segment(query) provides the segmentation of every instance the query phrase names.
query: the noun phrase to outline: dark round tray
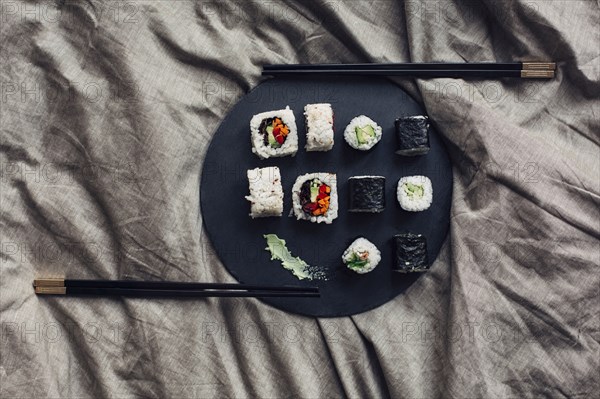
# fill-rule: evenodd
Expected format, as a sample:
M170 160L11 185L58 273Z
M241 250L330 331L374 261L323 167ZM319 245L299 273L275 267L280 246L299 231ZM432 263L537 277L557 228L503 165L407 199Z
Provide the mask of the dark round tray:
M357 314L382 305L407 289L421 275L392 272L393 256L392 235L403 232L421 233L427 237L429 263L435 260L448 231L452 188L452 169L446 148L434 128L430 128L430 151L426 156L404 157L395 154L397 145L393 122L400 116L425 115L424 110L400 88L387 79L345 78L335 79L305 78L300 79L274 79L263 82L239 101L225 118L216 132L208 149L204 163L200 188L202 217L208 235L221 261L233 276L242 283L282 285L316 285L320 287L321 298L263 298L264 302L283 310L309 316L332 317ZM339 202L339 216L331 225L315 224L287 216L291 208L291 188L297 176L314 172L333 172L337 174ZM299 150L296 156L261 160L251 152L249 121L255 113L285 108L287 104L294 111L299 135ZM249 218L247 169L277 165L281 171L284 194L284 216L254 219ZM304 104L330 102L334 110L335 146L330 152L305 152L305 137ZM377 214L348 213L348 177L357 175L381 175L386 177L386 210ZM310 264L327 267L331 278L326 281L300 281L276 261L271 261L263 234L273 233L286 240L290 251ZM396 200L396 186L399 178L408 175L426 175L431 179L434 192L432 205L427 211L414 213L403 211ZM382 260L375 270L365 275L359 275L347 269L341 261L341 254L353 240L361 235L375 244L382 252ZM363 152L352 149L343 139L343 130L352 118L361 114L369 116L383 128L383 138L371 151Z

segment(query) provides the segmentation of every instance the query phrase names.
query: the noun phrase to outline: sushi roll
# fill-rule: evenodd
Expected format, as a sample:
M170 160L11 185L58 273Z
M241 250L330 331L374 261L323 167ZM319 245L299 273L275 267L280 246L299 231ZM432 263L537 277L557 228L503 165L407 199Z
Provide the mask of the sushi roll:
M430 149L429 138L429 120L427 116L417 115L419 116L409 116L396 119L395 124L396 133L398 141L398 147L397 154L407 156L411 156L422 155L428 153Z
M279 167L270 167L251 169L247 171L250 195L245 197L251 203L251 211L249 215L253 218L276 216L280 217L283 212L283 192Z
M351 270L359 274L364 274L373 270L379 263L381 259L381 254L376 246L365 238L360 237L353 242L343 253L342 258L343 263Z
M298 149L298 137L294 114L288 106L285 109L260 113L253 116L250 123L252 151L262 159L266 159L272 157L281 157L290 155L294 156Z
M352 148L365 151L369 150L381 140L382 134L382 128L370 118L364 115L360 115L351 120L344 132L344 137L346 141Z
M423 211L429 208L432 202L433 196L433 190L431 182L429 178L425 176L410 176L399 179L397 189L397 198L400 205L404 210L414 212Z
M337 218L338 212L338 200L336 184L336 175L331 173L312 173L303 175L298 177L292 189L293 213L299 221L301 219L310 221L314 223L322 223L331 224L333 220Z
M393 238L395 246L395 263L393 267L394 271L405 273L412 272L421 272L429 269L426 238L422 234L405 233L396 235Z
M333 111L331 105L326 103L320 104L307 104L304 109L304 113L306 118L307 133L305 151L328 151L332 149L334 144L333 115Z
M375 213L382 212L385 208L385 177L381 176L353 176L348 179L349 195L349 212L366 212Z

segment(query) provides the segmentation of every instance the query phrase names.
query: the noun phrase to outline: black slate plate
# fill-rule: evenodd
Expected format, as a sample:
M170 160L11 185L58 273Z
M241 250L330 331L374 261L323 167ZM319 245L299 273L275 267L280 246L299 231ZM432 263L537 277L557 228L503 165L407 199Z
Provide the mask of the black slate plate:
M402 157L395 154L396 144L394 121L397 117L424 114L424 110L401 89L386 79L334 79L274 79L263 82L240 100L224 120L214 135L205 158L201 180L201 211L207 233L220 259L233 276L240 282L280 285L319 285L321 298L264 298L264 302L286 311L311 316L332 317L356 314L378 307L406 290L421 274L396 274L392 270L393 257L392 235L407 231L424 234L428 242L428 255L431 263L435 260L448 231L452 188L451 164L445 147L433 127L430 132L431 151L427 155L416 157ZM332 225L314 224L287 216L291 208L291 188L298 175L320 171L338 173L339 215ZM261 160L251 152L249 122L253 114L283 108L287 105L295 112L299 135L299 150L296 156ZM284 193L284 216L280 218L265 218L253 220L248 216L249 204L244 197L248 195L247 168L278 166L281 170ZM386 177L386 210L378 214L348 214L347 178L355 175L382 175ZM327 102L332 104L335 116L335 145L331 152L305 152L305 127L303 108L306 103ZM263 234L274 233L286 240L293 256L299 256L311 265L327 266L332 276L328 281L300 281L276 261L271 261ZM396 186L399 178L408 175L426 175L431 179L434 191L432 206L427 211L415 213L403 211L396 200ZM382 251L382 261L372 273L359 275L345 268L341 261L341 254L353 240L361 235L373 242ZM343 130L352 118L361 114L369 116L383 128L383 138L371 151L363 152L352 149L343 139Z

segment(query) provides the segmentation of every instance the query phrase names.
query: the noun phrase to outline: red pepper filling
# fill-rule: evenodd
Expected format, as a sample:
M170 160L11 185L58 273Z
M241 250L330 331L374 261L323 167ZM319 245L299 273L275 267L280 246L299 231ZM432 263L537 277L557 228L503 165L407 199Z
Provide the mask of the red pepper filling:
M305 213L311 216L318 216L323 215L328 211L330 204L330 198L331 188L326 184L317 179L311 179L302 184L300 194L300 202Z
M263 140L264 144L272 147L273 148L278 148L282 146L289 132L288 126L284 124L281 118L276 117L274 118L267 118L262 121L259 127L259 131L263 134Z

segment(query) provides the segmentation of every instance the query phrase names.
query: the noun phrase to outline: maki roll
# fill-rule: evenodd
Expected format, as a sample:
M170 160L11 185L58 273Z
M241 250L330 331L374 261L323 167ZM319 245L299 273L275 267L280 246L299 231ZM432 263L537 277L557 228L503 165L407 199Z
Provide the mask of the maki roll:
M279 167L270 167L251 169L247 171L250 195L245 197L251 204L251 211L249 215L253 218L267 217L272 216L281 216L283 212L283 192Z
M298 177L292 189L293 213L299 221L301 219L313 222L330 224L338 216L338 203L336 183L336 175L329 173L312 173L303 175Z
M393 238L395 246L395 258L394 271L405 273L412 272L420 272L428 270L429 268L427 253L427 244L426 239L422 234L405 233L396 235Z
M382 212L385 208L385 177L381 176L353 176L348 179L349 193L349 212L366 212L375 213Z
M431 182L429 178L425 176L410 176L399 179L397 189L397 198L400 205L404 210L414 212L423 211L429 208L432 202L433 196L433 190Z
M351 270L359 274L364 274L370 272L377 266L381 259L381 254L376 246L365 238L360 237L353 242L343 253L342 258L343 263Z
M320 104L307 104L304 109L304 113L306 118L307 133L305 151L328 151L332 149L334 144L333 115L333 111L331 105L326 103Z
M398 150L395 152L400 155L411 156L422 155L428 153L430 149L429 138L429 120L427 116L418 115L420 116L409 116L396 119L395 123L396 133L398 141Z
M352 148L365 151L369 150L381 140L382 134L382 128L370 118L364 115L360 115L351 120L344 132L344 137L346 141Z
M262 159L266 159L272 157L281 157L290 155L294 156L298 149L298 140L297 129L293 112L287 106L285 109L260 113L252 117L250 123L252 151Z

